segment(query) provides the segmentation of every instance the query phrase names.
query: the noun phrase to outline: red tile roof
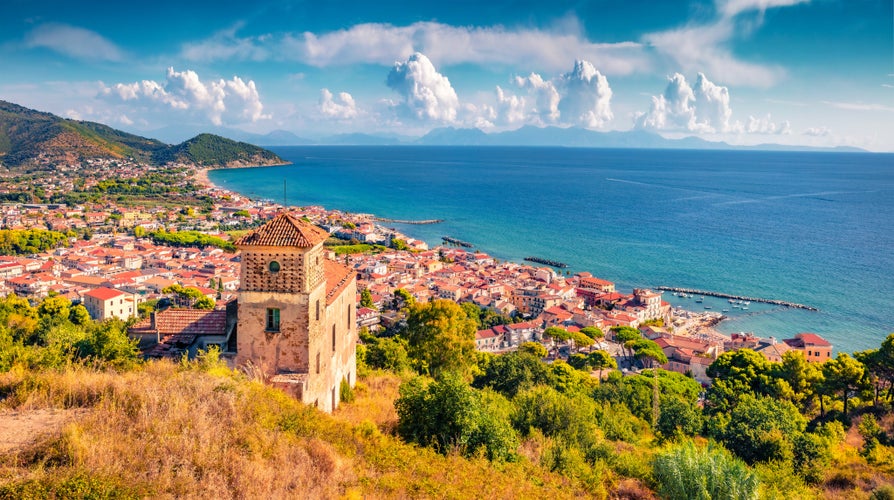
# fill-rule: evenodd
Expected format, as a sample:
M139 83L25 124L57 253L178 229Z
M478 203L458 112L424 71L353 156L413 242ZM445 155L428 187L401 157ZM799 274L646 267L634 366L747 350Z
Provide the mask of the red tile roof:
M356 275L355 271L335 261L328 259L323 259L324 265L324 273L326 281L326 301L327 305L333 303L341 292Z
M114 289L105 287L100 287L89 291L84 294L85 296L89 296L103 301L113 299L126 294L119 290Z
M235 242L235 246L280 246L310 248L324 241L330 236L328 232L312 224L303 221L287 213L281 213L272 220L254 231L240 238Z

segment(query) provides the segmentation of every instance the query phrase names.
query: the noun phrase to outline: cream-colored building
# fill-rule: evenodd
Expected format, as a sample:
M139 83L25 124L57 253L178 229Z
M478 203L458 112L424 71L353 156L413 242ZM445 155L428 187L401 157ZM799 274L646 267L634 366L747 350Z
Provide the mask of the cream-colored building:
M236 366L254 365L275 385L294 395L298 399L330 413L339 405L339 387L343 380L352 386L356 383L356 345L358 338L356 323L355 298L357 293L355 271L325 257L323 243L329 234L324 230L284 213L236 241L235 245L241 252L241 282L238 298L238 317L236 325Z
M99 321L103 321L110 318L117 318L125 320L137 315L137 306L140 299L135 295L126 293L120 290L104 287L99 287L82 294L83 304L93 319Z

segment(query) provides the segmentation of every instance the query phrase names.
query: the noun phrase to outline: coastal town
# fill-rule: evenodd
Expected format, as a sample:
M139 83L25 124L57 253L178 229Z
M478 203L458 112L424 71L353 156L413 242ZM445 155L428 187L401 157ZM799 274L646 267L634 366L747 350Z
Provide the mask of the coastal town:
M239 255L219 246L172 246L152 235L196 231L225 242L236 233L266 223L284 210L327 231L335 245L327 246L330 259L339 260L357 272L356 325L371 332L391 333L404 322L406 300L423 301L442 299L472 304L500 319L475 334L477 350L494 353L512 352L525 342L542 342L550 359L568 358L576 349L573 341L551 338L547 333L551 327L575 334L587 328L605 333L586 349L608 351L623 371L636 371L639 367L624 355L624 343L615 339L613 327L630 327L657 343L669 361L661 367L691 376L704 385L711 384L705 369L723 352L748 347L778 362L787 350L801 350L809 361L831 360L832 345L815 333L801 333L790 339L761 338L749 333L723 335L712 327L723 318L717 312L695 312L672 307L657 290L635 289L628 293L620 292L610 280L583 272L574 274L549 266L503 261L458 243L433 248L388 226L388 222L369 214L355 214L318 207L285 207L269 201L250 199L211 184L206 171L179 164L151 167L130 161L95 159L84 165L58 168L59 176L27 178L27 185L5 184L8 193L28 190L40 193L40 202L6 202L2 207L2 229L46 229L66 234L71 244L40 253L0 258L0 295L13 293L36 302L55 293L85 306L95 321L115 317L127 321L147 356L180 356L214 344L225 345L228 339L220 334L228 303L234 302L239 286ZM190 193L196 206L163 204L119 204L107 198L76 203L53 202L75 189L101 191L108 179L144 178L157 170L178 179L173 187ZM213 306L191 311L188 321L163 321L167 304L178 303L177 290L192 289ZM88 171L91 175L65 175Z

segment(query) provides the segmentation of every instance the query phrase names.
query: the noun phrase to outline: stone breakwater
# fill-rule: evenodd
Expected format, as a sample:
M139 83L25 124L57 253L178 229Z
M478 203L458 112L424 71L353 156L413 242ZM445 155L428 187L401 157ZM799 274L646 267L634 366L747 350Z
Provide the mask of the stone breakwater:
M791 308L802 309L812 311L819 311L814 307L802 304L779 300L735 295L703 290L675 287L659 286L655 289L664 291L679 292L696 295L708 296L731 299L759 303L764 303L782 306Z

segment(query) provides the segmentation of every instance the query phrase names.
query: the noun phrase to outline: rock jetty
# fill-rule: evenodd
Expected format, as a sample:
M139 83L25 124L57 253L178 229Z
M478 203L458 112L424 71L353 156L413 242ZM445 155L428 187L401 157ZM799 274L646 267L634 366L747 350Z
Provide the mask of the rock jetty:
M661 286L657 286L657 290L676 292L680 292L688 294L708 296L731 299L759 303L766 303L785 307L801 309L812 311L819 311L814 307L802 304L773 299L769 299L728 294L717 292L686 288Z

